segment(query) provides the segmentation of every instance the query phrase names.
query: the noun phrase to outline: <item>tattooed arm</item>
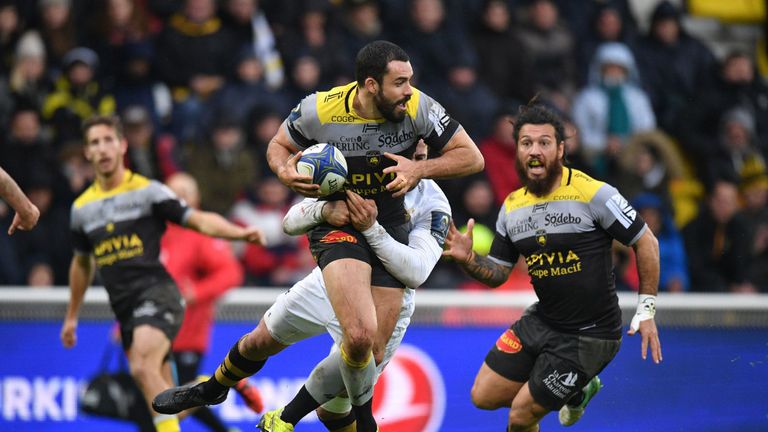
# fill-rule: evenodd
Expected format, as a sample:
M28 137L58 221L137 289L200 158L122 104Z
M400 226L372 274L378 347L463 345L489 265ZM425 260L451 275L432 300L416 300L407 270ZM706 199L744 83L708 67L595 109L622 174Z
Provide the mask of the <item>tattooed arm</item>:
M442 255L454 259L473 278L491 287L497 287L506 281L512 269L512 266L503 265L487 257L478 255L472 250L472 230L474 226L474 219L469 219L467 226L467 233L463 234L456 229L455 225L451 224L448 235L445 242L445 249Z

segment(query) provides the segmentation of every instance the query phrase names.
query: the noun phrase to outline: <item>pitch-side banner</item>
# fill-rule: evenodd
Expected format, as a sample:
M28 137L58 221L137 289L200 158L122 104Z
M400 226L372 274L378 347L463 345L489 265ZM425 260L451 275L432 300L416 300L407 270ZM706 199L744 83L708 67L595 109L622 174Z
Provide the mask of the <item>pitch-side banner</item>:
M768 341L763 330L661 329L664 357L661 366L640 359L640 341L635 337L625 337L619 355L601 375L605 386L591 404L583 419L569 431L721 431L725 430L768 431L768 397L763 385L768 381ZM374 413L383 432L496 431L505 430L507 410L483 411L472 406L470 393L474 378L489 348L503 338L505 328L470 328L414 325L408 330L403 345L378 382L375 390ZM131 423L89 416L77 409L87 379L99 372L102 355L109 342L111 322L81 322L78 332L78 346L69 350L62 348L59 339L59 322L0 322L0 431L136 431ZM268 361L263 370L250 380L261 390L267 410L283 406L297 392L315 364L328 353L332 339L323 336L297 344ZM220 323L215 326L211 348L201 372L211 373L235 341L252 328L250 324ZM249 410L233 391L229 399L214 409L227 425L252 432L260 416ZM323 431L322 424L312 414L299 424L296 431ZM560 429L556 415L549 415L542 423L542 430ZM205 431L192 418L181 421L183 431ZM564 378L576 371L559 371ZM109 366L113 371L120 368L116 361Z

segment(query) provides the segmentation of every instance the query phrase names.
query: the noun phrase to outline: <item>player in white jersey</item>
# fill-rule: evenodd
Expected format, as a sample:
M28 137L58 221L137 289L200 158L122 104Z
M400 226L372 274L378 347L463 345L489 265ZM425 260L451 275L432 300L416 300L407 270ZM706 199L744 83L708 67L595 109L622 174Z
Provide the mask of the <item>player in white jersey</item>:
M442 247L450 222L450 206L444 194L433 180L423 180L405 196L405 205L410 217L411 228L408 245L397 242L375 220L376 205L355 195L351 197L347 220L341 223L362 224L360 230L388 271L409 287L417 287L425 281L440 258ZM256 342L255 349L248 352L249 357L234 357L232 350L219 367L226 374L229 369L238 368L240 372L246 372L253 363L263 364L266 359L299 341L328 331L336 342L340 341L342 330L328 298L320 269L316 268L305 278L279 297L252 332L245 336ZM320 223L338 221L344 201L334 203L307 199L290 210L284 222L285 230L293 235L305 232ZM153 402L153 407L161 412L171 413L202 405L222 403L227 393L214 401L203 398L200 392L200 384L173 388L158 395ZM414 309L414 290L407 288L393 333L377 334L374 343L374 351L383 353L383 360L377 365L380 372L399 346ZM320 403L328 402L328 397L324 393L326 388L339 388L335 395L345 388L338 367L338 351L322 361L335 362L336 366L329 375L313 373L305 389ZM343 401L327 408L333 412L345 412ZM421 143L414 157L425 156L426 149ZM354 417L347 417L354 422Z

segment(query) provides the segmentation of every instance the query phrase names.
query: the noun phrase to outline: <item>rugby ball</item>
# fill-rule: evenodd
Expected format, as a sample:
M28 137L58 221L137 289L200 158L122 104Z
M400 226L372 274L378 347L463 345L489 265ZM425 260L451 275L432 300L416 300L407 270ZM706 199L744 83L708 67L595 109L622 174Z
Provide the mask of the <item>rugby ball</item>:
M302 156L297 163L297 173L312 177L312 183L316 184L320 186L320 196L326 196L342 190L348 173L346 160L342 152L333 146L325 143L320 143L309 147L302 152Z

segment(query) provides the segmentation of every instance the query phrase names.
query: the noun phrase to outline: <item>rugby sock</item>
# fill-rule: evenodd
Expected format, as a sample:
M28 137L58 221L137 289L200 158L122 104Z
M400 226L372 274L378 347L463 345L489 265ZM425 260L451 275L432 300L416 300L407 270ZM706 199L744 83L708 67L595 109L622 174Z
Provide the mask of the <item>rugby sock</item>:
M207 381L203 383L201 389L204 396L208 398L214 398L231 387L235 386L239 381L252 375L259 371L267 360L251 360L247 358L240 353L238 340L231 349L223 361L217 369L213 377Z
M297 394L284 408L280 417L284 421L296 425L303 417L321 405L321 404L314 400L306 388L306 386L302 386L302 387Z
M306 388L312 397L321 404L331 400L345 389L344 382L341 374L340 365L342 361L340 352L337 350L330 354L320 362L315 367L305 383Z
M324 426L331 432L356 432L355 418L354 414L350 411L345 417L333 419L326 420L320 419Z
M159 414L153 417L153 421L155 428L157 432L180 432L180 428L178 419L176 415L171 415Z
M369 353L367 359L361 362L353 361L345 351L344 346L341 344L340 351L342 361L340 365L340 370L352 405L353 411L357 420L357 430L361 432L374 432L377 430L375 421L372 414L372 405L373 385L375 381L376 369L372 353Z

